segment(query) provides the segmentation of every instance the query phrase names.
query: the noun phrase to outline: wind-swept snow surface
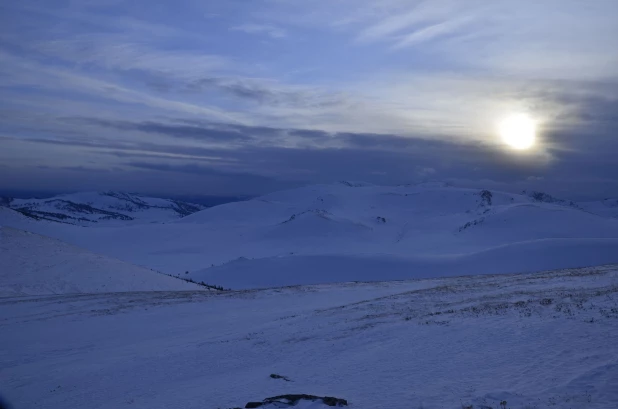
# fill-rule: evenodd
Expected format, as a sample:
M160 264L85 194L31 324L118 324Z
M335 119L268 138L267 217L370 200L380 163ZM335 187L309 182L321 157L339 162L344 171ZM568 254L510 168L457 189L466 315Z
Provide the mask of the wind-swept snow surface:
M464 407L503 409L616 409L618 402L618 267L610 266L522 275L477 276L403 282L308 286L255 291L214 293L202 292L130 293L0 298L0 378L4 395L16 408L47 409L82 408L171 408L194 409L243 407L246 403L286 394L332 396L347 400L353 409L460 409ZM290 381L270 378L270 373L287 377Z
M199 286L140 267L87 251L47 237L6 227L0 227L0 296L81 293L144 291L199 290Z

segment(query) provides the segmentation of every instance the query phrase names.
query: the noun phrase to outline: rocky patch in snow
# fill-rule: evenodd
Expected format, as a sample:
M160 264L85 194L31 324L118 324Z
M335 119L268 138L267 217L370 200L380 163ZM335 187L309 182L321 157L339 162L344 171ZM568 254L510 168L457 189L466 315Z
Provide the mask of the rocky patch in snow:
M46 220L87 226L101 224L137 222L161 222L173 220L184 217L204 209L204 206L168 199L161 199L120 192L85 192L58 196L44 199L24 199L2 198L0 206L8 207L30 218L37 220Z
M314 402L320 402L329 407L343 407L348 405L348 402L344 399L332 397L321 397L313 395L301 394L287 394L264 399L262 402L248 402L245 406L245 408L262 408L266 409L269 408L296 407L298 403L305 401Z

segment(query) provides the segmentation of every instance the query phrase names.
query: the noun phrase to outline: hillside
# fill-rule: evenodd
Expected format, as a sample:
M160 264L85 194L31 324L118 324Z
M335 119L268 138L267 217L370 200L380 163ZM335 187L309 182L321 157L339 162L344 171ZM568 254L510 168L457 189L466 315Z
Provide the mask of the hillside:
M589 212L606 217L618 218L618 199L614 198L610 199L605 199L600 201L580 202L578 205L583 209Z
M136 223L163 222L177 219L204 209L205 206L168 199L163 199L118 192L83 192L63 195L42 199L23 199L5 198L2 204L31 218L38 220L48 220L85 226Z
M303 284L320 284L344 282L362 282L403 280L499 273L521 273L552 269L618 263L618 239L547 239L516 243L497 247L474 253L442 256L418 256L406 257L390 255L304 255L271 257L256 259L238 259L222 265L191 272L187 277L199 282L216 283L226 288L241 289L255 289L297 285L301 279Z
M618 267L608 266L522 275L476 276L415 281L324 285L223 293L191 292L98 294L94 296L45 296L22 299L0 299L0 364L4 397L17 408L88 408L97 409L168 408L199 409L245 407L246 403L285 394L308 394L346 399L350 409L486 409L615 409L618 401L618 341ZM303 402L293 408L329 409L318 402ZM271 374L285 375L290 381L271 378Z
M618 220L591 213L570 202L539 193L521 194L451 187L443 185L380 186L341 184L311 186L274 193L250 200L211 207L169 223L120 225L91 229L56 223L35 222L26 224L13 218L7 225L49 236L128 262L176 275L184 275L186 271L214 278L205 282L223 286L228 277L234 277L235 288L245 288L236 278L247 275L230 270L245 263L229 263L240 258L247 259L249 263L272 263L268 259L291 258L283 264L276 262L274 270L264 272L261 264L256 264L253 270L276 275L280 266L286 265L288 278L247 283L248 287L263 285L316 283L317 277L330 277L327 282L340 279L349 280L379 280L389 276L385 269L347 270L345 274L333 271L332 265L321 266L330 274L306 273L294 264L308 260L294 257L334 256L346 259L343 265L360 257L393 258L409 271L396 277L407 278L467 274L489 270L484 263L497 273L571 267L618 262L618 251L614 251L614 239L618 239ZM597 242L606 252L594 252ZM223 275L227 275L222 283L216 281Z
M6 227L0 227L0 291L0 297L24 295L119 292L146 291L173 291L202 290L202 287L140 267L136 266L69 245L60 241L31 233Z
M618 330L618 247L618 220L541 193L518 194L435 185L385 187L362 184L338 184L300 188L206 209L167 223L115 223L86 227L29 217L10 208L0 208L0 363L3 377L3 397L16 407L41 408L89 407L93 408L180 407L187 409L253 407L276 409L287 396L304 396L294 408L327 409L325 396L347 401L352 408L495 408L614 409L618 397L614 385L618 375L617 343L611 342ZM199 282L243 291L210 291L151 269Z

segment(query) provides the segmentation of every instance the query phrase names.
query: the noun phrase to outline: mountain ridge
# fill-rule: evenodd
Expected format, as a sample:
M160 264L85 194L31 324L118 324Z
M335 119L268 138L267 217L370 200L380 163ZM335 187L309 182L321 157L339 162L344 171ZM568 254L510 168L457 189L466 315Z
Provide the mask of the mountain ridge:
M102 224L111 224L108 222L166 222L190 215L206 208L206 206L172 199L164 199L129 193L114 191L103 191L99 192L86 192L58 195L50 198L34 199L23 199L4 197L0 199L0 206L7 207L35 220L45 220L84 226Z

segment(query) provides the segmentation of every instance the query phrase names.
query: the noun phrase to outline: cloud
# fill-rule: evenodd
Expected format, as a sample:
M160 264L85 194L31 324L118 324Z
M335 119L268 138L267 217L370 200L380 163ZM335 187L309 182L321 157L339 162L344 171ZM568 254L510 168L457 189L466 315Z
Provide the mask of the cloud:
M225 172L209 167L200 165L195 163L175 164L165 163L143 162L132 161L125 164L131 167L143 169L167 172L189 173L193 174L206 175L229 176L238 177L254 177L258 179L262 179L262 177L245 173L239 173Z
M447 146L456 146L462 150L485 149L481 143L459 143L436 140L429 135L420 134L414 137L392 134L387 134L352 132L329 132L321 130L270 127L241 125L226 123L181 119L174 119L168 122L115 120L84 117L69 117L58 119L68 124L108 128L119 131L148 133L164 135L174 138L187 139L203 142L224 143L220 146L227 149L232 145L238 148L242 146L254 146L291 147L295 143L302 142L303 147L327 148L329 147L380 150L389 152L424 149L440 149ZM88 140L87 144L93 143Z
M364 134L330 134L314 131L260 128L240 127L229 124L220 124L221 129L235 130L245 138L250 138L257 143L243 143L234 149L194 146L162 145L146 141L123 142L101 141L97 142L87 139L65 138L61 140L27 139L29 143L59 145L69 147L88 148L121 158L141 157L162 154L171 155L166 159L187 162L203 159L221 163L217 166L243 168L246 172L278 174L310 171L330 178L342 170L370 175L370 171L379 171L391 178L406 178L416 174L418 169L435 169L448 170L454 167L484 164L496 172L501 169L515 171L519 167L526 170L526 176L530 174L529 169L543 166L542 158L509 161L508 156L487 146L458 144L450 142L401 137L394 135ZM304 146L299 148L280 146L269 142L278 142L277 136L282 134L294 134L314 142L313 148ZM167 131L167 126L147 124L148 129ZM143 124L115 124L111 125L139 129ZM332 139L340 141L337 147L328 147ZM191 128L189 139L193 139L195 130ZM174 128L174 134L183 128ZM542 164L534 165L540 160ZM103 126L110 125L104 122Z
M449 31L458 25L450 20L468 12L478 6L478 1L469 1L465 5L460 2L448 0L436 0L431 2L425 1L411 2L407 9L400 8L396 2L392 9L378 21L371 24L360 32L358 40L364 42L396 38L396 34L407 31L406 36L410 36L410 30L417 33L417 40L434 36L439 32Z
M290 135L299 137L304 139L320 141L318 140L327 140L333 138L333 134L320 130L297 129L289 130Z
M381 184L399 184L420 182L429 179L450 181L458 185L518 191L532 188L572 199L604 196L618 188L618 165L613 154L618 147L613 145L589 146L585 142L589 137L586 133L561 131L550 137L571 141L572 150L556 149L551 160L541 155L517 155L482 144L464 144L442 141L374 134L332 134L313 131L258 128L257 132L267 141L274 139L268 133L282 134L295 133L313 141L312 147L287 147L258 143L242 143L234 149L154 143L146 140L129 142L67 138L60 140L28 140L28 152L49 151L44 145L53 145L63 149L64 157L76 161L63 165L67 167L87 166L80 161L85 152L98 163L114 163L106 166L127 171L135 181L132 187L158 189L162 192L171 192L181 188L192 190L189 182L209 186L210 194L246 193L255 194L292 186L314 183L328 183L339 179L361 180ZM32 185L40 175L34 171L24 173L11 171L11 175L18 175L14 182L20 181ZM0 138L0 147L7 142L16 147L20 140ZM340 147L329 147L329 140L340 138ZM138 178L130 169L142 171L143 182L137 182ZM162 179L148 174L153 172L168 174ZM88 172L92 179L103 178L94 172ZM205 178L201 181L193 180L193 176ZM77 148L82 154L72 154ZM241 132L251 133L249 128ZM114 175L121 178L118 170ZM165 178L167 185L160 183Z
M5 63L0 68L0 72L6 75L0 80L0 84L13 88L20 87L30 87L35 89L36 93L51 92L62 92L69 95L74 99L79 99L86 95L92 98L105 99L132 105L141 105L160 110L181 112L229 121L235 121L242 122L246 119L242 113L225 110L215 106L182 101L167 97L165 98L150 94L141 90L93 77L86 74L43 64L0 51L0 57Z
M569 92L562 87L544 92L539 96L538 100L550 101L563 107L568 115L561 118L560 120L569 121L569 125L578 124L589 126L608 126L615 125L618 121L618 81L614 82L600 82L591 84L593 87L585 88L580 87L574 92Z
M470 19L462 18L457 18L450 20L441 22L422 27L410 33L404 35L399 38L392 47L394 49L399 49L415 45L441 37L455 33L471 23Z
M403 136L386 134L364 133L358 133L346 132L335 134L335 137L345 142L346 145L352 146L357 148L366 149L396 150L410 147L419 143L417 139ZM423 144L430 144L433 142L427 141L423 141Z
M200 32L186 30L184 26L158 23L148 19L149 12L137 5L140 1L129 4L115 3L93 7L84 2L48 2L25 1L7 5L6 12L11 18L0 27L0 37L6 50L19 51L19 56L37 56L36 60L51 64L68 63L74 69L131 71L136 70L152 73L161 73L178 78L195 78L216 70L229 69L230 61L227 57L217 54L204 52L203 43L208 39ZM109 12L102 12L98 7L106 8Z
M75 28L76 34L65 33L45 39L30 39L28 50L37 50L35 57L4 51L1 83L12 88L29 87L32 91L21 95L22 99L31 98L33 104L43 96L53 94L63 105L72 100L101 100L101 108L111 116L126 117L126 110L141 110L140 116L174 117L188 115L224 122L298 129L315 128L331 132L365 132L413 135L421 133L437 138L464 138L474 140L490 140L492 123L502 115L525 108L537 102L529 95L515 95L517 90L526 88L525 81L536 81L540 89L546 86L540 81L500 75L500 70L488 70L484 67L474 68L477 64L485 64L489 58L478 58L478 50L494 49L494 43L517 37L529 44L527 30L541 30L537 24L524 25L500 36L495 35L496 19L514 6L507 0L498 7L475 1L469 3L461 14L461 2L441 0L436 2L420 2L412 9L409 2L391 2L378 6L363 3L359 6L376 12L365 12L359 23L346 26L346 30L373 33L367 37L370 44L352 46L337 41L332 48L308 42L318 48L307 47L308 56L294 53L293 69L305 61L323 66L320 70L286 81L287 66L274 60L242 61L249 53L233 55L240 45L227 38L223 40L229 47L179 42L176 33L167 33L161 38L142 41L145 30L139 29L139 37L127 36L107 19L96 27L109 27L93 33ZM413 60L379 54L385 42L386 48L418 46L418 57ZM342 18L350 13L350 7L335 7L319 2L320 15ZM320 46L333 54L326 60L317 56ZM537 114L552 117L556 108L556 104L548 109ZM465 75L453 73L452 65L465 67ZM573 82L561 86L570 90L581 85ZM350 54L347 58L339 55L343 49ZM599 64L597 60L586 60L588 64ZM329 39L341 39L330 32ZM431 48L423 43L432 40ZM487 35L494 38L488 45ZM609 59L615 53L605 52ZM60 109L50 105L47 110Z
M230 124L227 128L219 127L212 127L170 124L149 121L139 122L133 122L121 120L109 120L93 118L67 118L66 121L80 123L114 129L122 131L134 131L159 134L171 136L175 138L187 138L201 141L218 142L227 142L248 141L252 137L247 133L241 132Z
M81 166L65 166L57 168L54 168L50 166L43 166L39 168L49 170L72 171L76 172L97 173L108 173L112 171L112 169L100 168Z
M184 51L156 49L143 44L128 42L123 37L117 38L113 35L81 35L76 38L37 42L34 46L35 50L49 56L82 65L91 65L108 70L137 70L167 75L180 79L189 79L198 78L206 72L212 72L226 68L229 62L226 58L218 55L204 54L198 50Z
M327 92L316 87L284 85L275 81L261 80L253 78L235 77L236 78L206 77L187 83L186 88L193 91L217 90L242 100L277 106L289 106L309 108L327 108L347 104L346 98L338 92Z
M417 168L417 174L422 177L426 177L434 175L437 172L436 169L435 169L431 167L421 167Z
M230 30L235 31L240 31L249 34L265 34L273 38L284 38L287 34L285 30L281 28L270 25L256 24L245 24L237 26L231 27Z
M262 191L289 183L310 183L344 179L396 183L432 178L456 179L462 183L521 188L525 183L565 190L569 181L575 193L605 191L615 186L618 112L618 54L611 39L618 37L616 1L599 0L588 6L577 0L548 0L540 2L466 0L387 0L316 0L253 2L244 1L163 3L153 8L145 1L87 0L83 2L26 0L5 5L6 21L0 28L0 86L4 96L0 109L0 159L22 183L65 182L87 187L86 176L78 180L76 168L103 184L118 176L120 184L141 186L140 179L166 191L206 184L214 189ZM519 111L528 112L542 124L536 152L518 154L502 149L494 128L500 117ZM93 166L117 170L105 176L90 170ZM274 182L250 178L254 173ZM57 179L51 180L43 172L56 173ZM285 41L263 41L284 36Z
M618 74L613 68L618 62L618 54L611 39L618 37L618 28L614 17L618 9L618 3L611 0L598 0L592 8L577 0L549 0L522 3L518 0L487 1L483 0L413 0L393 0L382 2L365 0L332 2L327 0L314 0L300 3L291 2L276 12L262 14L266 20L281 21L303 27L319 27L332 33L345 33L354 37L364 53L384 59L383 48L398 50L405 54L409 45L416 45L417 54L398 58L404 69L413 70L425 61L437 62L439 70L481 70L492 75L508 75L516 78L569 79L617 78ZM435 70L436 64L428 64Z

